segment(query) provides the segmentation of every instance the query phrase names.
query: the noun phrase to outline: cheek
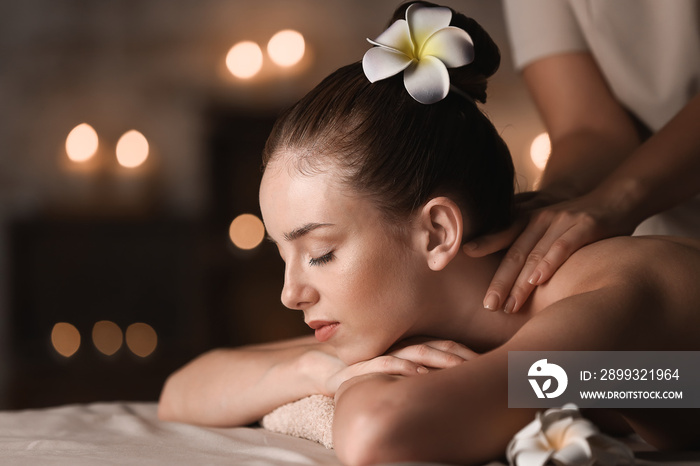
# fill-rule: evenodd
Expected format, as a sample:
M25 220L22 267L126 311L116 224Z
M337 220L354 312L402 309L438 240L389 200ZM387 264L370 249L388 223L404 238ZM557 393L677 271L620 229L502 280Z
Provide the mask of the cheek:
M378 244L377 247L367 249L361 254L353 253L354 260L348 262L341 272L342 277L339 283L341 292L346 294L350 305L354 302L373 303L384 305L400 301L410 287L410 281L407 268L407 261L402 259L396 251L392 251Z
M353 326L353 338L357 340L358 346L364 346L364 351L371 353L363 356L373 357L381 354L400 338L404 337L416 321L421 311L418 301L417 288L417 264L415 259L398 251L380 247L373 248L343 271L344 279L339 280L338 296L342 296L344 308L348 310L346 317Z

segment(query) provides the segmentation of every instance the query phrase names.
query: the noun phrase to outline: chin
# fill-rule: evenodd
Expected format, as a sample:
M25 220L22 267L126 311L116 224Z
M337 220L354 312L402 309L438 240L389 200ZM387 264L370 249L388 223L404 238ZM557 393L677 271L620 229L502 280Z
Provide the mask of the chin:
M358 342L356 345L340 345L335 347L339 359L348 365L356 364L356 363L372 359L382 355L387 351L388 347L384 349L373 348L372 346L365 343Z

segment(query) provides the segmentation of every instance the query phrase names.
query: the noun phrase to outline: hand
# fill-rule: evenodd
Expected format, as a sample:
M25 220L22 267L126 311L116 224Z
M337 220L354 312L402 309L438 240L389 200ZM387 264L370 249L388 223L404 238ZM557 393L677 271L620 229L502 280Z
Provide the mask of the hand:
M333 396L341 385L350 379L374 373L380 373L389 376L413 376L427 373L431 370L453 367L477 356L477 354L459 343L447 340L438 340L420 337L400 341L385 354L366 361L362 361L348 366L333 356L325 355L325 357L335 359L338 370L329 376L325 384L324 395Z
M505 249L511 246L528 225L534 212L545 207L562 202L567 199L563 197L557 197L547 193L535 191L520 193L515 195L516 216L510 227L504 230L477 238L464 245L464 252L473 257L482 257Z
M588 195L540 208L528 214L523 208L522 213L511 228L503 232L477 239L474 244L468 243L464 248L465 252L472 257L481 257L511 245L494 276L484 299L484 307L490 310L502 309L507 313L517 312L527 300L535 287L548 281L560 266L576 251L586 245L596 241L618 235L631 234L635 226L625 222L625 216L615 209L607 206L605 200Z
M379 373L396 376L410 376L428 373L429 369L422 363L387 354L353 364L349 366L335 356L319 350L313 350L304 354L298 370L309 377L314 383L316 392L328 396L334 396L341 385L348 380L365 375Z
M449 340L438 340L425 337L413 337L399 342L389 349L386 354L365 362L358 363L347 368L350 369L362 364L360 373L341 382L335 394L336 401L341 394L351 386L357 383L370 380L387 382L396 380L401 377L427 373L432 370L444 369L457 366L471 359L475 358L478 354L459 343ZM363 372L371 366L363 366L374 361L381 361L386 368L391 368L395 364L406 370L401 373L392 371L377 371Z
M479 355L462 344L449 340L440 340L423 337L415 337L400 341L391 348L386 354L418 363L424 367L432 369L443 369L456 366Z

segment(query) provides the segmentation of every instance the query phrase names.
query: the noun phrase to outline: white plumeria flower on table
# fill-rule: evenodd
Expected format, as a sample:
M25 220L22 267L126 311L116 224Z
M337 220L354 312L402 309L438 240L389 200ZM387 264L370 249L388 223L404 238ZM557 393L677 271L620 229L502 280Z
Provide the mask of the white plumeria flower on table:
M542 466L550 464L561 466L613 466L623 464L634 464L634 457L630 449L622 443L604 434L590 421L582 417L577 407L573 404L567 404L560 408L554 408L537 414L537 418L516 434L507 447L506 453L510 466Z
M367 39L372 44L376 46L366 52L363 58L363 68L366 76L372 83L404 72L404 85L411 96L420 103L431 104L444 99L448 94L450 87L448 68L460 67L471 63L474 58L474 49L473 42L469 34L461 28L449 26L452 18L452 10L442 7L428 7L418 4L411 4L406 11L406 18L395 21L390 27L374 40Z

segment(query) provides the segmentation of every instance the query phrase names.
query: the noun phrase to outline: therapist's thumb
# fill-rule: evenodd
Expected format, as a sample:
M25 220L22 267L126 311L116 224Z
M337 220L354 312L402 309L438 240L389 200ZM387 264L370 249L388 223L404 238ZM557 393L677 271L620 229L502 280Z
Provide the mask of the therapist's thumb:
M496 233L485 235L473 239L466 243L462 248L467 255L474 258L483 257L488 255L510 247L523 230L525 226L520 222L516 222L507 229Z

